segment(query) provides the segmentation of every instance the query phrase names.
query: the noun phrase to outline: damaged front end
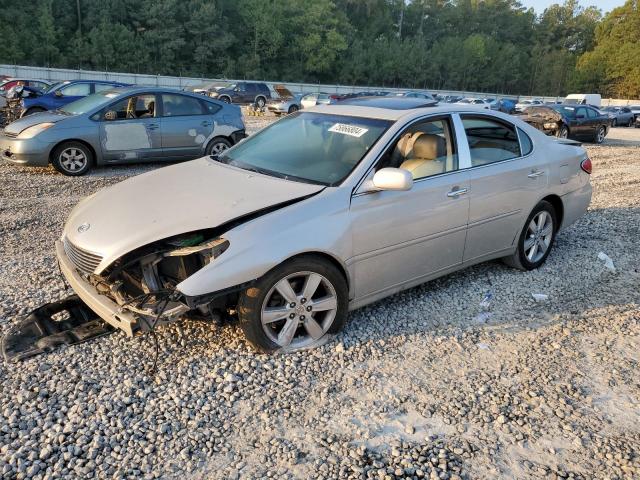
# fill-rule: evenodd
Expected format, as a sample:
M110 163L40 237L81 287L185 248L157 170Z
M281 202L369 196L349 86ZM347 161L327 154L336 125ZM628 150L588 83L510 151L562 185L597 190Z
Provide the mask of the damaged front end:
M553 136L557 136L563 124L563 119L562 115L553 109L548 107L530 107L519 117L524 121L547 135Z
M228 248L229 242L221 237L211 237L207 231L182 235L154 243L133 251L119 259L98 275L89 273L86 277L87 282L93 286L98 294L107 297L118 305L119 311L129 313L136 321L127 333L151 330L160 325L172 322L189 312L190 316L217 319L227 304L207 298L197 302L187 298L176 288L180 283L211 262Z

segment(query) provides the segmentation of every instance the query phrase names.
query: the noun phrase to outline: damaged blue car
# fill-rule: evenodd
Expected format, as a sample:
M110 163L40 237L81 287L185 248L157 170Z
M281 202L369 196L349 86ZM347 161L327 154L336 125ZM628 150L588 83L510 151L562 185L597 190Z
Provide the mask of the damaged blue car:
M64 175L75 176L86 174L93 166L150 161L174 161L189 160L208 155L218 155L245 137L245 128L239 107L199 95L166 88L148 87L127 87L101 91L71 103L57 110L37 113L22 118L6 126L0 137L0 158L18 164L30 166L46 166L50 164Z

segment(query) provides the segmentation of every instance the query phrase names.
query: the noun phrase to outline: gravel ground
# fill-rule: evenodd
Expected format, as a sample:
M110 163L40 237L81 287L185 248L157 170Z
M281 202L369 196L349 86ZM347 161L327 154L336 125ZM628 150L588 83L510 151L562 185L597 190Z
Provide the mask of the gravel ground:
M41 356L18 365L0 364L0 477L5 478L377 478L473 479L478 478L640 478L640 312L638 234L640 230L640 130L613 129L606 145L587 147L594 164L594 198L589 214L561 234L545 267L524 274L495 262L480 265L394 296L352 313L343 333L319 349L278 356L260 355L251 350L235 325L217 328L206 323L184 322L159 329L159 370L153 377L145 373L155 353L151 336L130 339L119 333ZM4 331L31 308L66 295L54 261L53 244L71 207L84 196L157 165L103 169L79 179L66 178L49 169L28 169L0 163L0 331ZM612 257L616 271L609 270L596 256L602 251ZM269 119L247 119L250 132L267 123ZM486 312L480 304L487 291L494 296ZM548 294L548 300L536 303L531 293Z

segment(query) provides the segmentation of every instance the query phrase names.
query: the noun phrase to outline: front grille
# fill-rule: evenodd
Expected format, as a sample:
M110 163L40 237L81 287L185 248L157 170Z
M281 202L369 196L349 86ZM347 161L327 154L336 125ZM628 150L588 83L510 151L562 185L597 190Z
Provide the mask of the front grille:
M76 267L81 271L85 273L93 273L102 260L102 256L86 251L74 245L65 238L63 242L64 250L67 256Z

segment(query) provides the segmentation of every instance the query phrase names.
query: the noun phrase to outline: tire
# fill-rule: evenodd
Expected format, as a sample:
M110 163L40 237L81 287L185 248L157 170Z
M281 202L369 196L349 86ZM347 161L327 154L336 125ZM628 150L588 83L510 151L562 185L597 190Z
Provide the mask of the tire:
M33 107L29 109L24 113L23 117L37 113L47 111L43 108L39 107Z
M221 100L221 101L229 104L232 103L231 97L227 96L228 95L224 95L218 98Z
M259 108L263 108L266 104L266 98L262 96L258 96L255 100L255 106Z
M70 141L63 143L55 148L52 154L51 163L58 172L68 176L80 176L85 174L92 169L94 162L94 157L92 152L86 145L79 142Z
M626 125L630 128L633 127L635 122L635 118L632 116L629 121L628 125Z
M274 268L241 293L237 309L241 327L247 339L254 347L263 352L293 351L321 345L340 329L346 320L348 307L348 290L347 283L342 273L331 263L315 256L299 256ZM304 298L304 288L311 277L317 285L310 298ZM312 303L318 304L318 309L314 314ZM280 291L287 292L283 296Z
M535 269L541 266L546 260L553 247L553 245L558 228L557 217L553 205L546 201L541 201L533 210L526 221L518 239L516 252L511 256L502 259L507 265L520 270L527 271ZM544 219L542 232L549 230L546 235L534 232L534 227L539 225L538 221L541 215ZM544 244L547 248L539 255L539 249ZM536 246L536 242L538 247L534 253L532 249ZM534 243L529 247L532 238ZM546 211L546 216L542 213Z
M297 112L299 109L300 108L296 105L291 105L288 110L288 114L291 114Z
M594 143L598 144L602 144L606 135L606 129L604 126L600 126L597 131L594 137Z
M613 119L612 123L612 127L616 127L618 126L617 121L617 119Z
M212 155L216 156L220 154L232 146L231 142L225 138L221 137L214 137L208 144L205 150L205 155Z
M560 128L557 135L559 139L560 138L567 139L569 135L569 131L566 125L563 124Z

